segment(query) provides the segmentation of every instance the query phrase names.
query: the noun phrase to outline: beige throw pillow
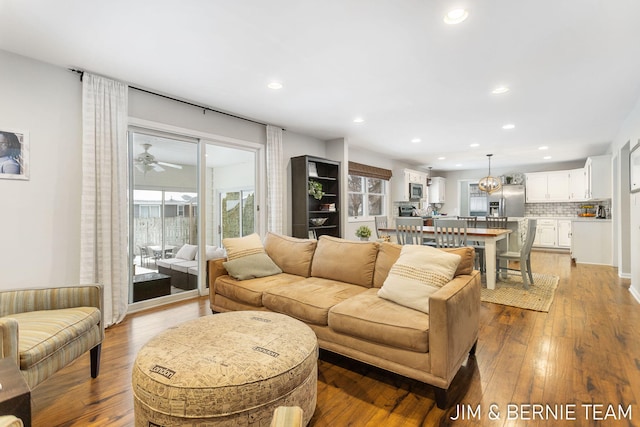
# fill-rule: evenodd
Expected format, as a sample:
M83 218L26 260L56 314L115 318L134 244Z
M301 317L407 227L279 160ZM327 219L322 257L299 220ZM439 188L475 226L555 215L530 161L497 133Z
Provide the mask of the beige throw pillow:
M230 276L238 280L244 280L269 276L282 273L282 271L271 259L266 253L259 253L246 256L225 262L222 263Z
M236 238L225 238L222 243L227 253L227 259L231 260L258 253L265 253L264 247L259 235L256 233L247 236Z
M453 278L461 259L459 255L449 253L428 246L412 245L404 245L398 259L391 268L386 279L378 292L378 296L404 306L424 312L429 314L429 297Z

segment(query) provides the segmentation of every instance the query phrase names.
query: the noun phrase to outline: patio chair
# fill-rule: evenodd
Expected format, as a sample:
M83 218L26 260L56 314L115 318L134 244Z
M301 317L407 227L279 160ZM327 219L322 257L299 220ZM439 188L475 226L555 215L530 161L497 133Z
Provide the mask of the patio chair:
M150 261L151 257L148 248L145 246L138 246L138 247L140 254L140 265L145 268L149 266Z

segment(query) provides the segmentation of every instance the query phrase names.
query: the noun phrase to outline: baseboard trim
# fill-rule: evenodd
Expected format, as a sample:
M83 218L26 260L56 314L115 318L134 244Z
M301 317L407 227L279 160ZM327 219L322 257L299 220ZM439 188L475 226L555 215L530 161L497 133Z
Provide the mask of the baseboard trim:
M630 286L629 290L632 295L636 300L639 304L640 302L640 292L638 292L635 288L631 287Z

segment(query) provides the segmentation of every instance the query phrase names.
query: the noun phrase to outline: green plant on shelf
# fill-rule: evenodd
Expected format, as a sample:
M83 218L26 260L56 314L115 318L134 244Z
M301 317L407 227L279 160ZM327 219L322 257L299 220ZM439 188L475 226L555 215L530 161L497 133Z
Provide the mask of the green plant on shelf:
M322 198L326 193L323 191L321 183L314 180L309 180L308 187L308 193L318 200L321 200Z

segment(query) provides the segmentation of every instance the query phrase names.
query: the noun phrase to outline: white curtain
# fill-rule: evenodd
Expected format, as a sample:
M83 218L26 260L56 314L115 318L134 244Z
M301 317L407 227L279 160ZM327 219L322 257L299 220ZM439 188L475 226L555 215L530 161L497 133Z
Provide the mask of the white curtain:
M128 93L127 85L98 76L85 73L83 77L83 143L81 229L81 258L80 277L81 283L101 283L104 287L104 317L106 326L120 322L125 316L128 303L128 259L127 228L128 224L127 211L127 139Z
M282 134L282 129L268 124L266 128L267 136L266 164L267 182L267 230L275 233L282 234L283 230L283 196L284 192L283 187L284 177Z

